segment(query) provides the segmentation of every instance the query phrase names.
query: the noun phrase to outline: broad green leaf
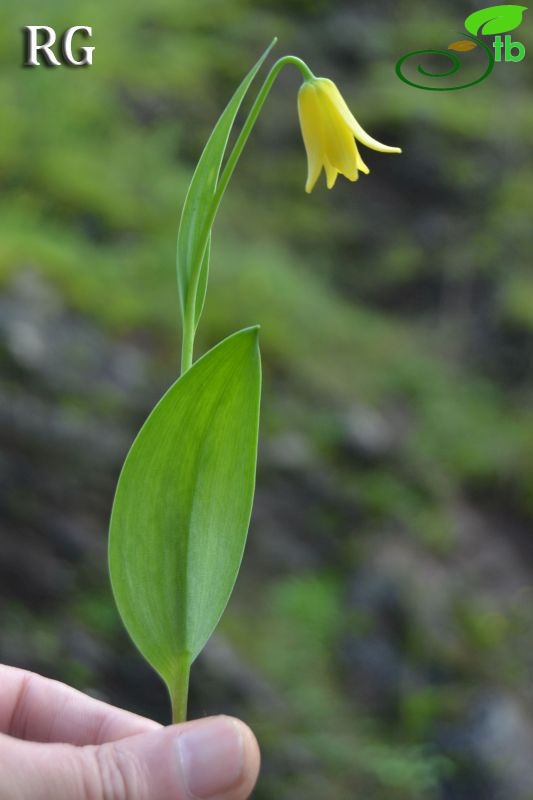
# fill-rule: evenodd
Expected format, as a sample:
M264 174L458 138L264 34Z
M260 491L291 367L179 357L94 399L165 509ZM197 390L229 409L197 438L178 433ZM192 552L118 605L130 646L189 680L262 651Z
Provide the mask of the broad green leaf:
M211 231L205 231L211 204L216 188L223 158L235 118L251 83L275 43L273 41L239 86L220 117L203 151L196 168L185 200L178 233L177 250L177 269L180 300L182 315L189 298L191 278L198 264L202 262L196 301L196 324L204 302L209 265L209 249L207 240Z
M466 30L474 35L481 33L487 35L491 35L508 32L518 27L522 21L522 16L527 7L516 5L497 5L474 12L466 19L465 24Z
M110 526L109 561L112 586L119 611L129 633L139 650L171 687L184 662L189 666L208 640L227 603L239 570L248 528L254 492L261 376L256 327L235 333L207 353L169 389L151 413L134 442L123 466L116 492Z

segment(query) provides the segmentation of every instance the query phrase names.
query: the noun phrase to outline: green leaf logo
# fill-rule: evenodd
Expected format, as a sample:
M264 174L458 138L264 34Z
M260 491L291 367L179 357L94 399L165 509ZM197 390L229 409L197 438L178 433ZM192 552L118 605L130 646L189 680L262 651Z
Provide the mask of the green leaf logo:
M523 12L528 8L516 5L498 5L476 11L465 20L465 29L474 35L481 33L488 35L493 35L507 32L515 29L521 24Z

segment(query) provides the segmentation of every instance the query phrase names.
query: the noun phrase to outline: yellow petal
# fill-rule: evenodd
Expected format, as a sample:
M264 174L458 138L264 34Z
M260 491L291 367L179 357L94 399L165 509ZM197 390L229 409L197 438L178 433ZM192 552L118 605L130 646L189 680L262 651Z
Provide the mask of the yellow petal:
M355 146L356 148L356 161L357 169L361 171L366 174L369 174L370 170L367 166L362 159L356 144Z
M324 159L323 126L316 89L311 82L304 82L300 88L298 95L298 111L302 136L307 155L308 165L308 174L305 189L307 193L311 192L321 172Z
M353 135L351 131L330 101L318 90L323 126L325 153L330 163L337 171L353 181L357 179L357 152Z
M329 98L329 100L335 107L337 111L358 141L370 148L379 152L390 153L402 153L401 148L388 146L379 142L364 131L351 112L336 85L330 80L326 78L318 78L321 93Z
M324 162L325 172L326 170L327 188L330 189L334 187L338 173L337 169L334 168L326 157Z

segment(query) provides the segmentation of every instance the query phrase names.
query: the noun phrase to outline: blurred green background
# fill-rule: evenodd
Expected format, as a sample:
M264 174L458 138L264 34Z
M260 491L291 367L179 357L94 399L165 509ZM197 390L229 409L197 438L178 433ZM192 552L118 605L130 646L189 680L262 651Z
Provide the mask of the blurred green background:
M258 492L244 565L230 607L192 674L191 714L239 713L257 732L264 758L256 800L532 800L533 698L532 694L533 430L531 359L533 336L532 224L533 38L528 12L514 37L526 45L526 58L518 64L498 64L488 81L461 92L424 92L400 83L393 69L399 57L415 49L447 47L476 3L286 0L46 2L6 0L0 11L0 659L71 683L111 702L168 722L165 690L131 645L114 610L106 572L106 532L114 485L127 448L150 408L176 376L179 348L174 252L179 213L195 163L212 126L240 79L275 34L278 55L291 52L307 60L315 73L335 79L364 128L383 142L404 147L402 157L363 152L372 174L304 195L306 164L295 112L299 75L288 68L276 84L237 170L215 227L211 279L198 353L241 326L259 322L265 373ZM96 49L90 69L22 69L22 25L92 25Z

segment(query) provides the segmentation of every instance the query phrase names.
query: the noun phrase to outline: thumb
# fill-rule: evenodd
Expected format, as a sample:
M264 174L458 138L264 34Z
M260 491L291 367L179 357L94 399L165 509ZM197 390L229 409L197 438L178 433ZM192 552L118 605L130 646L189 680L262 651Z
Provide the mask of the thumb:
M221 716L168 727L97 746L78 747L65 744L42 744L22 741L0 735L0 798L6 800L126 800L246 800L255 784L259 766L259 751L254 735L243 723L235 719Z

